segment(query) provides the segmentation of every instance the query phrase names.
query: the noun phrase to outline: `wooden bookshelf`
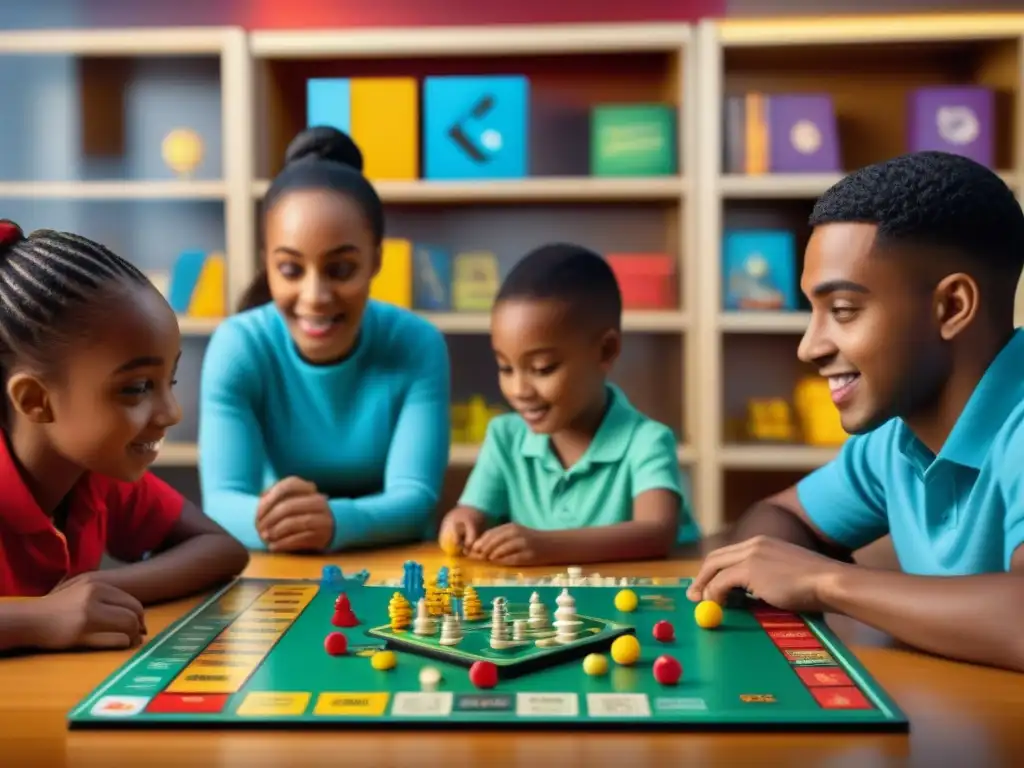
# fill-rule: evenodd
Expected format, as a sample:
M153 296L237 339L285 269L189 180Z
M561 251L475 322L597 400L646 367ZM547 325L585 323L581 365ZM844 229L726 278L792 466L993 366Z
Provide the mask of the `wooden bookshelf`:
M289 140L304 127L306 77L514 72L531 78L531 174L525 179L475 182L381 181L376 186L388 209L388 234L419 239L452 237L463 245L490 231L501 233L511 253L557 236L624 252L627 241L676 254L679 308L655 312L626 312L626 352L615 378L644 410L678 430L680 463L689 470L699 522L707 533L718 531L759 495L779 489L834 457L836 448L741 443L726 438L738 404L758 387L781 394L803 370L794 353L809 320L808 312L724 312L721 301L721 241L724 228L771 224L796 231L798 252L806 241L806 217L815 199L851 169L906 151L904 106L907 89L926 84L984 84L999 90L996 142L999 172L1018 193L1024 190L1024 13L719 20L685 24L527 25L488 27L258 31L202 28L0 32L0 55L72 55L94 63L156 56L217 58L221 88L222 174L210 179L0 180L0 207L11 201L79 201L91 205L137 201L202 201L223 205L228 264L228 301L233 306L257 269L258 208ZM825 92L832 96L838 114L843 167L841 173L753 175L722 173L723 99L727 93L755 89L771 92ZM679 175L651 178L595 178L567 160L590 105L609 102L670 102L678 107ZM497 384L490 363L487 313L421 313L450 338L457 400L477 391L496 402ZM197 465L197 446L187 441L168 446L158 462L162 467L187 468ZM103 64L89 81L100 104L120 86L117 67ZM453 444L450 467L462 478L476 459L477 446ZM201 341L219 325L216 319L181 318L183 336ZM1024 281L1019 294L1019 323L1024 326ZM565 133L567 114L578 131Z

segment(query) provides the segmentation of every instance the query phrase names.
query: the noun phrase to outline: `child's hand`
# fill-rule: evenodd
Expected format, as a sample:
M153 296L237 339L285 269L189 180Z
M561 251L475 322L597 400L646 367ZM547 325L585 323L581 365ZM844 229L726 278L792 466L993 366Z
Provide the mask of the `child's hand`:
M40 648L48 650L65 650L78 647L97 649L126 649L138 645L146 632L143 607L138 600L116 587L96 580L84 579L76 581L69 581L58 590L38 599L33 607L37 615L38 636L34 644Z
M513 523L509 523L488 530L476 540L468 552L471 558L485 560L504 566L524 566L544 563L549 559L544 532L532 529Z
M486 525L483 515L477 510L466 507L456 507L445 516L439 531L438 540L443 549L448 541L453 541L460 551L468 551L477 540Z
M271 487L260 499L257 510L256 524L261 538L272 552L324 551L329 547L334 535L334 519L326 496L319 493L314 484L297 477L288 477Z

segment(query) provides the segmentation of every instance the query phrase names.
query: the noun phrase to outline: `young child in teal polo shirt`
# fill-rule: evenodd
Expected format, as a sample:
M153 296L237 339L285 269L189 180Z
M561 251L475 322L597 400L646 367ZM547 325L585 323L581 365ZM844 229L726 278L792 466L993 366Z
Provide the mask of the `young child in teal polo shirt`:
M709 554L690 590L689 598L721 600L731 588L741 588L784 610L843 612L929 653L1024 671L1024 331L1014 329L1014 297L1024 264L1024 215L1014 193L994 172L962 156L923 151L864 168L829 189L814 208L801 286L812 303L812 317L798 355L826 376L849 438L836 459L790 488L754 506L738 524L733 544ZM852 551L890 534L902 572L872 570L853 563Z
M620 352L622 301L615 275L602 257L577 245L555 244L539 248L519 261L504 281L493 308L491 333L502 393L515 412L491 420L476 464L457 506L444 517L439 535L444 546L452 542L470 557L508 566L664 558L681 537L695 536L682 484L675 437L671 429L641 414L607 378Z

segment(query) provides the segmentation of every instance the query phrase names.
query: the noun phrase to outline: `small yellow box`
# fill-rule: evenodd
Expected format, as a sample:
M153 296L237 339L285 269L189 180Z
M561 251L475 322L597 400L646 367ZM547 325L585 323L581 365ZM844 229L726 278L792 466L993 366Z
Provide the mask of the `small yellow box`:
M498 260L492 252L469 252L456 254L453 271L453 306L456 311L481 312L489 312L500 287L500 277Z
M206 258L194 289L188 311L189 316L200 318L217 318L224 317L227 313L226 298L226 267L225 258L222 253L213 253Z
M411 180L419 177L419 110L417 81L413 78L352 78L350 86L351 135L364 155L364 175L371 180Z
M386 238L382 245L382 261L381 268L371 285L370 298L407 309L412 307L412 293L413 271L412 267L413 249L411 241L402 239Z

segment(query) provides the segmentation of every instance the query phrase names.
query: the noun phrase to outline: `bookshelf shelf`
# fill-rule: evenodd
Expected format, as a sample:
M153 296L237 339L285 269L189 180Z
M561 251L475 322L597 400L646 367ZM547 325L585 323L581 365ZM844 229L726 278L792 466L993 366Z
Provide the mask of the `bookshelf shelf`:
M679 309L625 313L624 330L630 334L619 373L648 409L661 409L683 437L678 456L691 475L698 520L706 534L720 530L739 511L730 507L734 481L782 482L827 462L837 451L813 446L745 444L726 440L726 416L738 413L740 395L764 384L777 397L803 369L794 354L811 316L806 312L723 312L720 240L724 229L736 225L796 228L798 253L806 241L805 220L815 198L853 168L906 151L905 101L908 91L923 85L978 84L996 88L1001 100L995 145L1001 176L1021 195L1024 191L1024 13L707 20L694 25L651 23L436 28L253 31L216 28L0 32L0 55L69 55L91 60L169 57L218 58L222 168L211 180L0 181L0 200L51 206L62 200L117 205L139 201L223 203L229 304L232 308L257 269L258 208L289 140L304 127L304 81L311 76L345 76L520 73L529 76L538 109L531 116L531 161L536 147L540 165L527 178L505 181L377 181L376 186L388 209L388 233L429 243L436 236L467 250L483 247L494 231L508 230L506 250L513 255L554 236L583 241L600 250L669 252L677 259ZM748 92L825 92L832 96L840 124L841 173L747 175L723 172L723 102L727 93ZM563 161L576 145L550 143L570 111L584 114L592 104L654 101L678 104L679 175L647 178L595 178ZM419 313L448 335L459 379L489 354L487 313ZM158 466L194 467L198 457L195 444L182 442L166 445ZM182 335L201 338L216 331L218 319L181 318ZM452 469L469 470L478 455L476 445L453 445ZM493 373L485 366L464 389L495 385ZM1017 315L1024 326L1024 282Z
M160 181L110 180L106 181L50 181L0 182L0 198L72 200L96 200L119 201L151 200L224 200L227 195L227 185L220 181Z
M466 182L424 181L381 181L374 184L383 202L393 204L427 204L537 202L571 203L576 202L616 202L649 201L677 202L686 191L686 182L681 176L644 178L609 178L573 177L529 178L521 180ZM265 194L270 181L262 180L253 184L253 197L262 198Z
M729 312L720 314L718 320L719 329L724 333L771 334L804 334L810 320L810 312L752 312Z

